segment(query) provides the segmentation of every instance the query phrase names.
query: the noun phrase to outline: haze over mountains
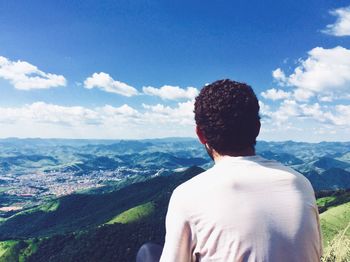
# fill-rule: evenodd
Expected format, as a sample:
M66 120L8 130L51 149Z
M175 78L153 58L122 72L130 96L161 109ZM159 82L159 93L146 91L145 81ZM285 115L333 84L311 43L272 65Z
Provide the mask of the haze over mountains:
M170 139L138 140L73 140L51 139L0 139L0 183L2 190L8 197L15 196L33 201L38 200L42 197L64 195L80 190L98 187L117 182L127 178L145 178L155 175L165 174L192 166L207 168L212 164L202 145L194 139L168 138ZM350 143L326 142L315 144L287 141L283 142L271 142L259 141L256 147L257 153L268 159L274 159L299 171L309 178L316 190L344 188L350 187L349 173L350 169Z

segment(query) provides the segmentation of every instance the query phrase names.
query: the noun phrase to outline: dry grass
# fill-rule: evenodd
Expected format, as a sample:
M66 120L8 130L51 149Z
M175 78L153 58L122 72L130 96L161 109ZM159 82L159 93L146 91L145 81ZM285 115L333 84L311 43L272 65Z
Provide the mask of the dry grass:
M322 258L321 259L322 262L350 262L350 239L346 234L350 227L350 222L349 222L346 228L341 232L334 237L331 241L326 249Z

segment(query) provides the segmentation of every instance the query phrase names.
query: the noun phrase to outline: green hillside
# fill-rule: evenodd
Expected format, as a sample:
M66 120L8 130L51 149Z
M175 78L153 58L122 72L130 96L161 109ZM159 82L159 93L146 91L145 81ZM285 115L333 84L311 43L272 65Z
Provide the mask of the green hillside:
M326 211L324 213L320 214L321 226L323 236L324 250L324 257L329 259L323 261L350 261L350 202L343 204L330 208ZM334 258L337 257L337 259Z
M132 208L118 215L114 218L106 223L107 224L113 224L118 223L125 224L135 222L140 220L148 216L153 212L154 212L154 205L151 201L147 203L143 204Z
M345 228L349 226L350 222L350 202L334 207L330 208L326 211L320 214L320 218L323 235L324 246L327 246L339 232L343 232ZM350 229L343 235L350 237Z
M33 253L37 251L38 246L38 242L37 240L31 241L33 240L20 240L16 241L13 240L9 241L0 242L0 261L9 262L18 262L16 261L22 262L27 261L27 260Z
M324 254L321 262L332 262L337 261L341 262L350 261L350 190L340 190L338 191L324 191L318 192L318 196L317 203L319 207L320 215L320 220L323 239Z
M6 241L0 242L0 259L6 252L6 251L13 247L17 242L18 241L10 240L8 241Z
M70 198L65 197L58 200L59 204L53 204L23 212L7 220L0 225L0 235L3 240L10 239L31 239L30 243L36 243L34 253L26 256L33 245L26 242L20 241L21 245L15 245L16 248L10 248L6 250L7 255L1 257L2 261L9 261L16 256L26 257L26 261L126 261L130 261L134 258L139 247L145 242L152 241L163 244L165 232L164 224L167 207L172 191L180 184L204 170L200 168L194 167L182 172L167 176L157 177L147 181L127 186L115 192L103 194L90 194L76 195ZM47 219L54 219L54 221L47 221Z
M162 193L170 195L174 186L178 185L186 176L182 173L171 176L161 176L148 181L133 184L114 192L103 194L75 194L66 196L45 205L21 212L0 223L0 240L16 239L21 238L49 236L53 234L63 233L67 233L79 230L85 230L91 227L95 227L105 223L111 220L121 213L134 207L151 201L158 195ZM203 169L193 167L186 173L197 174L203 171Z

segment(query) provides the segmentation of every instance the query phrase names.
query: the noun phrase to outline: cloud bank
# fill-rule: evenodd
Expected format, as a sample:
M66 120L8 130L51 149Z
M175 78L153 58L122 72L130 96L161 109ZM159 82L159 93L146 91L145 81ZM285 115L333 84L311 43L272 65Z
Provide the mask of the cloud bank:
M193 100L188 102L178 103L175 107L170 107L162 104L152 105L143 104L142 110L138 110L126 104L118 107L110 105L106 105L99 107L90 108L79 106L64 106L41 102L37 102L19 107L0 107L0 123L3 127L0 131L0 137L16 136L21 137L79 137L86 138L90 137L101 138L143 138L156 137L179 136L190 136L194 134Z
M300 58L296 66L289 75L281 68L275 69L272 74L274 80L281 89L272 88L262 92L260 94L266 101L260 101L261 114L263 125L263 134L271 134L274 140L279 136L283 138L303 137L303 140L316 141L320 139L337 140L348 137L348 131L350 127L350 50L340 46L329 48L316 47L309 51L306 58Z

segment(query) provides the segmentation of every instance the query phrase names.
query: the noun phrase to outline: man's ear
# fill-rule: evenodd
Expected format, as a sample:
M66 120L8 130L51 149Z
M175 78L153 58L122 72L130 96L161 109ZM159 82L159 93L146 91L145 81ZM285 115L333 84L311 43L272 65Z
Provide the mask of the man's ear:
M258 136L260 132L261 124L260 120L257 121L256 132L256 138Z
M197 124L196 127L196 133L200 142L203 144L206 144L207 142L202 132L198 126Z

